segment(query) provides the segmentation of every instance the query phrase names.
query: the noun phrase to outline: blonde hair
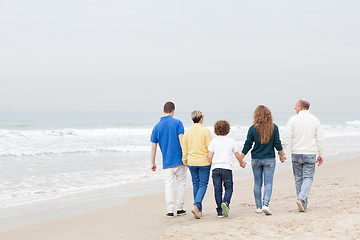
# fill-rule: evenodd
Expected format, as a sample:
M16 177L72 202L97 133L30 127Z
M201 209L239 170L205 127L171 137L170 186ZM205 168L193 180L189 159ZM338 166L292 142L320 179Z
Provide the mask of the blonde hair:
M203 114L202 112L198 110L194 110L191 114L191 117L194 123L200 123L198 122L202 119L200 118L203 118Z
M253 124L259 135L260 143L262 144L268 144L273 134L274 126L271 112L266 106L260 105L255 109L253 117Z

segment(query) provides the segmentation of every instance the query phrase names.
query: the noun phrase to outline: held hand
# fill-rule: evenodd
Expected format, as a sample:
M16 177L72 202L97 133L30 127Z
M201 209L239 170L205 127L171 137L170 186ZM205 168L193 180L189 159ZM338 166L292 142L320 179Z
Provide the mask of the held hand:
M283 163L287 160L285 155L281 156L280 157L280 161Z
M240 164L241 167L244 168L245 168L247 163L243 161L241 161Z
M153 163L151 167L152 172L153 171L156 171L156 167L157 168L155 163Z
M318 163L318 167L319 166L323 164L323 159L320 155L317 159L316 163Z

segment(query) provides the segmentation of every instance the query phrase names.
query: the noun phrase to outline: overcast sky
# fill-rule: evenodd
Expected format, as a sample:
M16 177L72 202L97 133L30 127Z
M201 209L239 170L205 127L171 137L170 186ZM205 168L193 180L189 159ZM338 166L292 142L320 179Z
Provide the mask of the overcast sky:
M206 111L253 111L258 104L265 104L273 111L292 111L295 101L302 96L310 100L314 111L341 111L360 112L360 2L356 0L290 1L266 0L262 1L164 0L96 0L42 0L0 0L0 111L159 111L167 100L174 101L178 111L190 111L197 108Z

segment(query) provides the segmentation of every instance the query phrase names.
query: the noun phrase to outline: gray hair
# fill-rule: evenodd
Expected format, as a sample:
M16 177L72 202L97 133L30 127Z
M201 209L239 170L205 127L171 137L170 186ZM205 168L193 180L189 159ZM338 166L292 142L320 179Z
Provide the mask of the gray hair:
M306 99L299 99L298 101L298 105L304 108L305 109L309 109L310 105L309 101Z
M203 114L202 112L198 110L194 110L191 114L191 117L194 123L199 123L200 119L203 118Z

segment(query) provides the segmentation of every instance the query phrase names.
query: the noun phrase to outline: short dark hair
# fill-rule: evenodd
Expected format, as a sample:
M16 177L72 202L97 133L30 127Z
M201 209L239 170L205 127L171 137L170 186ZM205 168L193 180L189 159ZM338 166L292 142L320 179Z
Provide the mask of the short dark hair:
M170 113L175 110L175 105L174 103L169 101L170 102L166 102L164 105L164 113Z
M214 131L216 135L221 136L225 136L229 133L230 129L230 123L228 121L224 120L221 120L217 121L214 125Z

